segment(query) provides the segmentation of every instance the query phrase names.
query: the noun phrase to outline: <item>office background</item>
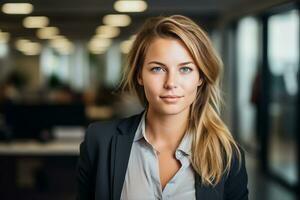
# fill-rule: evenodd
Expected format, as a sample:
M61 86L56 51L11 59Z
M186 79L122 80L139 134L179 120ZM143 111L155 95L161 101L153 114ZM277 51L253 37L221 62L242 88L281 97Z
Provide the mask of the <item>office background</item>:
M90 122L128 116L144 109L133 95L120 93L118 87L128 51L138 28L148 17L162 15L181 14L190 17L207 31L224 62L224 74L222 83L223 95L225 104L221 115L237 140L245 148L249 178L250 200L291 200L300 199L299 190L299 154L299 89L300 5L298 1L284 0L191 0L187 1L173 0L158 1L92 0L50 0L36 1L16 0L14 1L0 1L0 189L1 199L74 199L76 190L75 170L79 148L86 127Z

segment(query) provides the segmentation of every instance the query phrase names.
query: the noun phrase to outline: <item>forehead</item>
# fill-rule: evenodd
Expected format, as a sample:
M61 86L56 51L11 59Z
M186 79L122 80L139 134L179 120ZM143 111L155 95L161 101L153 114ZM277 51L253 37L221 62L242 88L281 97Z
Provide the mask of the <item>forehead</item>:
M183 42L178 39L172 38L156 38L151 41L151 42L145 54L145 62L153 61L153 60L157 61L166 62L189 62L187 61L193 62L192 56L191 55L189 51Z

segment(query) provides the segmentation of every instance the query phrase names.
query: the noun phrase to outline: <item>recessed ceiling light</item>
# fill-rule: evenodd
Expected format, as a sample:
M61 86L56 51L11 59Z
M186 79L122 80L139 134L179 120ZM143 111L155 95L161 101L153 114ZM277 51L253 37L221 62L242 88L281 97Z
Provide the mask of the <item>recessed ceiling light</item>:
M37 36L41 39L51 39L55 37L55 36L59 34L59 32L58 28L54 27L44 27L46 28L42 28L37 31Z
M127 26L131 23L131 19L130 16L123 14L111 14L104 16L103 21L104 24L112 26L116 26L123 27Z
M122 42L121 41L120 48L122 53L127 54L128 54L131 49L134 42L136 38L136 37L135 33L134 35L131 35L129 39Z
M32 12L33 10L33 5L29 3L5 3L2 7L2 11L7 14L28 14Z
M8 32L1 32L0 30L0 42L5 43L7 43L9 40L10 36Z
M67 55L72 53L74 50L75 49L73 43L66 38L65 36L60 35L55 37L53 38L55 39L51 39L50 43L50 47L51 46L61 54Z
M46 27L49 23L49 19L47 17L43 16L28 16L30 17L26 17L23 21L23 23L24 27L29 28L41 28Z
M110 26L106 25L102 25L97 28L96 33L98 37L108 38L112 38L118 36L120 33L120 29L117 27Z
M61 38L63 39L54 39L50 41L50 45L55 48L60 49L58 48L63 48L67 46L70 46L72 43L68 40L65 38Z
M136 38L136 34L135 34L131 35L131 37L129 39L129 40L134 41Z
M22 53L25 55L29 56L33 56L41 54L40 53L40 51L23 51Z
M122 53L127 54L128 54L132 46L133 41L131 40L126 40L122 42L121 41L120 48Z
M147 3L145 1L139 0L119 0L114 3L114 9L119 12L142 12L146 10L147 8Z
M110 46L112 42L111 39L101 38L92 38L90 42L89 41L89 45L96 47L97 47L101 48Z
M40 53L41 49L41 44L36 42L31 42L30 40L24 39L21 39L17 40L15 44L16 48L24 54L27 55L38 55Z
M26 39L19 39L15 42L15 46L18 50L22 51L21 50L25 49L27 44L31 42L30 40Z
M55 35L52 39L51 37L51 41L56 41L63 42L61 41L65 42L68 42L70 40L66 39L68 38L63 35Z
M88 48L90 51L95 53L96 52L104 52L108 49L112 42L111 39L103 38L101 38L93 37L88 44Z

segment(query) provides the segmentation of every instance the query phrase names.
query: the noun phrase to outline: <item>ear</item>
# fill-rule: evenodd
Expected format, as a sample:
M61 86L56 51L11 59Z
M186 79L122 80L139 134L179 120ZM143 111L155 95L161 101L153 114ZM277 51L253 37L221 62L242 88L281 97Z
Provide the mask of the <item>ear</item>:
M198 82L198 85L196 86L201 86L203 82L203 79L201 77Z
M137 80L139 84L139 85L143 86L143 81L141 75L141 73L138 73Z

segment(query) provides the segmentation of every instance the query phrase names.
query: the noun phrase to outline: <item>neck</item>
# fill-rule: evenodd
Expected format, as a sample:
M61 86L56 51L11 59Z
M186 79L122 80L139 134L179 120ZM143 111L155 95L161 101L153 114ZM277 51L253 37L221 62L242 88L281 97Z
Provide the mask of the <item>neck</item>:
M165 115L156 112L149 108L147 112L146 119L146 134L149 141L152 145L158 149L162 150L162 151L167 149L170 150L175 151L184 135L186 131L188 123L189 110L184 111L178 114L169 115Z

